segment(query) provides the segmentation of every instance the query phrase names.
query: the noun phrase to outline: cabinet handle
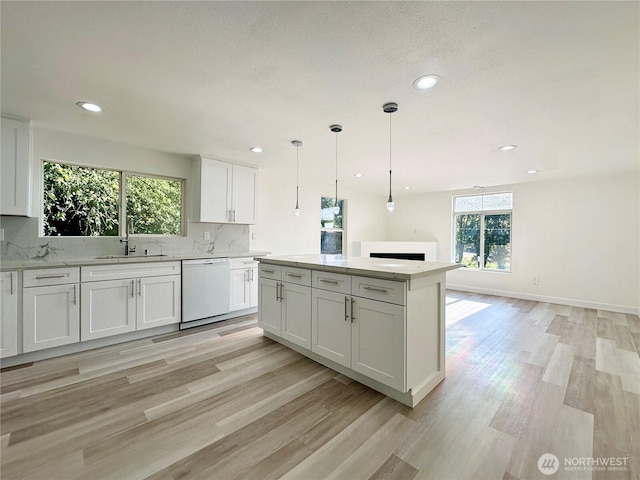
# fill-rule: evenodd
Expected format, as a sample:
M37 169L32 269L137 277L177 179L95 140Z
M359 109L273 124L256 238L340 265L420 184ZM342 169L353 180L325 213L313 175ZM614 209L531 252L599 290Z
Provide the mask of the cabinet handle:
M349 318L347 310L348 308L348 298L349 297L345 296L344 311L345 317L345 321L348 321Z
M51 274L49 275L43 275L35 276L35 280L45 279L62 278L66 277L68 275L64 274Z
M271 273L271 274L275 273L275 270L269 269L264 269L263 267L262 271L266 273Z
M131 296L133 299L134 295L135 285L134 280L131 280Z
M255 270L251 269L249 271L250 276L250 280L248 281L253 282L254 280L254 271Z
M10 272L10 295L12 295L14 294L13 277L13 272Z
M299 274L286 273L286 275L290 277L297 278L301 279L303 275Z
M228 210L228 218L229 222L232 222L232 210Z
M73 302L75 306L77 303L77 294L76 290L77 286L75 285L73 285Z
M281 302L284 301L284 284L282 283L280 283L280 300Z
M141 290L142 292L141 283L141 279L138 279L138 296L141 296Z
M388 293L387 289L372 287L368 286L364 286L363 289L380 293L384 293L384 294Z
M280 284L278 283L276 283L276 301L280 301L279 290Z
M236 218L236 212L234 208L233 213L233 221L235 224Z
M355 305L355 301L352 297L351 302L351 323L353 323L355 319L354 313L355 309L354 307Z
M326 283L334 285L338 285L339 283L338 281L325 279L320 277L319 282Z

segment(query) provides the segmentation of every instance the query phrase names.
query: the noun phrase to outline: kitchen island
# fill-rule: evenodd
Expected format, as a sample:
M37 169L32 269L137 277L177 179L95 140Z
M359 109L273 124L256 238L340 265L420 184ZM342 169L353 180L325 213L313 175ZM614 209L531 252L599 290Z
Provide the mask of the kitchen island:
M259 256L259 325L264 329L264 335L314 360L413 408L445 377L445 297L446 271L460 267L456 264L332 255Z

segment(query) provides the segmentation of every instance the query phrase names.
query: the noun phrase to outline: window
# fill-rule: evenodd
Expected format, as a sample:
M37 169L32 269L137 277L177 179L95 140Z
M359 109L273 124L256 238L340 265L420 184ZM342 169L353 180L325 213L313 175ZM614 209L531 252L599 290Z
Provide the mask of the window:
M338 207L338 213L335 212L336 202L335 198L325 197L321 197L321 254L342 254L344 242L344 200L338 199L337 205Z
M511 220L513 196L512 192L453 197L453 261L461 264L464 268L499 271L510 271L511 237Z
M128 218L133 227L132 233L151 235L180 235L182 231L182 180L146 176L111 170L79 166L45 161L43 165L43 232L45 236L124 236Z

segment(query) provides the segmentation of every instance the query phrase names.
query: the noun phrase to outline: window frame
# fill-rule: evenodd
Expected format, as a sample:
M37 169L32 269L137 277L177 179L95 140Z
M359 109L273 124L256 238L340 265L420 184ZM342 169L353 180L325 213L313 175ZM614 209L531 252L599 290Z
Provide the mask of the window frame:
M463 271L490 272L508 274L512 273L513 241L513 191L500 191L496 192L481 193L462 195L453 195L451 207L452 215L451 228L451 261L455 263L456 216L461 215L479 215L480 219L479 226L480 236L478 262L478 268L472 268L461 266ZM484 267L485 228L485 216L498 215L504 215L509 214L509 243L510 247L509 252L509 269L489 269ZM478 210L458 212L455 211L455 204L456 198L467 197L480 197L507 193L511 194L511 208L507 209L498 209Z
M343 198L338 198L338 202L342 202L342 228L327 228L320 226L320 236L319 240L320 246L320 254L322 254L322 232L342 232L342 237L341 254L325 254L328 255L346 255L347 235L347 231L346 227L347 221L346 219L347 215L347 200ZM335 196L329 195L321 195L320 221L322 221L322 200L326 198L329 199L335 199Z
M126 210L127 206L126 193L126 179L127 175L132 175L180 182L181 193L180 216L180 234L142 234L132 233L128 235L131 237L186 237L187 233L186 228L187 224L186 217L186 178L180 178L121 169L71 162L41 158L40 166L39 233L39 238L64 238L81 239L96 238L100 239L125 237L127 235L126 231L127 217ZM44 163L53 163L90 169L117 172L119 176L119 195L118 218L118 236L48 236L44 234L44 197L45 193L44 180Z

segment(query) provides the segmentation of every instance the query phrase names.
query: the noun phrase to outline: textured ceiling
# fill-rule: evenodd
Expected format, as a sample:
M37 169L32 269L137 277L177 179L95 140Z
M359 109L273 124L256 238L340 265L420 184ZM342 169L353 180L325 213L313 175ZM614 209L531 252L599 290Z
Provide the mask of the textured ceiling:
M184 154L202 154L276 170L295 168L294 138L305 142L300 153L301 177L333 179L336 141L328 126L339 122L345 129L339 136L340 179L343 184L384 193L388 179L389 145L389 116L381 111L384 102L397 101L400 110L392 116L394 186L411 185L412 193L639 170L639 4L635 2L15 2L1 1L1 114L31 119L34 124L153 149ZM434 89L420 92L411 87L414 79L432 72L443 78ZM86 114L74 105L79 99L100 103L106 111L99 115ZM519 144L519 149L509 153L497 151L498 145ZM266 150L259 156L247 151L255 144ZM528 169L540 169L538 176L525 175ZM352 178L357 171L366 174L363 179Z

